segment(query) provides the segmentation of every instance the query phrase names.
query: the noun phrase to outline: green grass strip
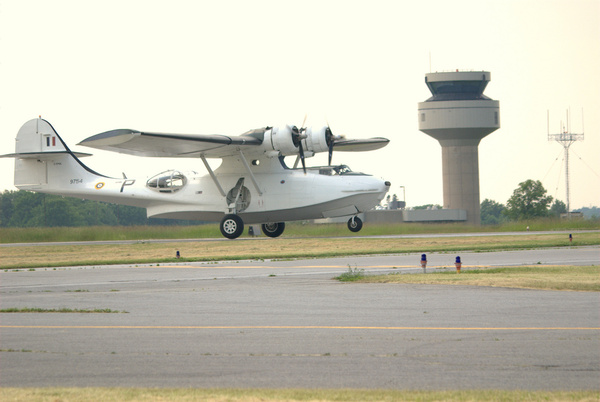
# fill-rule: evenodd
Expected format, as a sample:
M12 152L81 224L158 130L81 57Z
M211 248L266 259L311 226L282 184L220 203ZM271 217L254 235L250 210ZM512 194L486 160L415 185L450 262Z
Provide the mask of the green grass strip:
M484 390L411 391L389 390L318 389L200 389L120 388L0 388L0 399L4 401L61 401L80 402L93 400L106 402L127 401L143 402L148 401L196 401L221 402L260 401L265 402L288 401L340 401L347 402L363 401L367 402L374 401L459 401L504 401L508 402L533 401L577 401L584 402L599 401L600 392L596 390L568 391Z
M68 227L0 228L0 243L54 242L71 241L135 240L160 239L222 238L217 223L211 223L197 226L108 226ZM576 220L538 219L527 221L505 223L501 225L485 226L473 226L462 223L433 224L429 223L366 223L359 235L363 236L382 235L446 233L497 232L525 232L529 226L530 231L600 230L600 223L599 219L591 220ZM322 237L345 236L350 234L345 223L339 224L306 224L298 222L288 222L286 226L284 236L288 238L303 237ZM245 232L244 237L249 235Z
M353 280L366 283L428 284L437 285L457 285L503 287L567 291L587 291L600 292L600 266L556 266L534 265L532 266L506 267L483 269L473 269L463 266L459 274L454 268L449 268L449 271L441 272L433 272L434 268L428 270L433 273L406 274L396 273L385 275L363 275Z
M121 311L109 309L75 309L67 308L53 309L35 308L31 308L27 307L23 308L12 307L8 308L0 309L0 313L126 313L125 311Z

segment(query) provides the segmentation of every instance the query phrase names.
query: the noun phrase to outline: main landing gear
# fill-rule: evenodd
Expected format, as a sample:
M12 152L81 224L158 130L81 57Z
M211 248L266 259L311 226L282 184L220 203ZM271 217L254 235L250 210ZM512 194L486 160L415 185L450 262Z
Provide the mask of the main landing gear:
M353 216L353 217L349 219L347 225L349 230L353 232L357 232L361 230L363 225L363 224L362 220L358 217L357 216Z
M227 214L221 221L220 226L220 230L223 236L229 239L234 239L243 234L244 228L244 222L237 214ZM285 230L285 222L277 222L275 223L267 223L261 225L262 231L266 236L274 238L280 236ZM363 223L359 217L354 216L348 220L347 225L349 230L356 233L362 229Z
M261 228L263 232L266 236L274 238L280 236L283 232L285 228L285 224L284 222L281 222L277 223L272 223L262 224Z
M244 224L242 219L238 215L232 214L227 214L221 221L220 225L220 229L223 236L229 239L234 239L240 236L243 232L244 228Z
M229 239L234 239L243 234L244 228L244 222L237 214L227 214L221 221L220 226L220 230L223 236ZM285 226L285 222L280 222L276 223L266 223L261 226L263 232L266 236L274 238L280 236L284 232Z

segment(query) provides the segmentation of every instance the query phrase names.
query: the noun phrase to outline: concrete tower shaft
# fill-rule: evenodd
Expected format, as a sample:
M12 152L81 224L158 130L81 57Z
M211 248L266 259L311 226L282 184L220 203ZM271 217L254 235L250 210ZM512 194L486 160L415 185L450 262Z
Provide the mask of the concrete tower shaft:
M442 148L444 208L451 209L462 209L467 211L467 222L476 225L480 224L479 178L478 163L478 143L485 137L500 127L499 114L499 103L482 94L491 78L490 72L458 72L430 73L426 75L425 81L433 96L418 105L419 130L438 140Z

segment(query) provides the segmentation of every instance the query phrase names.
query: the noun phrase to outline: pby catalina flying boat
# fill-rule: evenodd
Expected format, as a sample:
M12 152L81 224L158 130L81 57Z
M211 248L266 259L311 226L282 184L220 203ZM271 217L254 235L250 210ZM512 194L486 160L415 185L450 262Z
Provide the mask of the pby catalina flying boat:
M80 157L91 155L71 151L49 122L41 118L28 121L19 130L16 140L16 153L3 156L15 158L15 186L20 189L147 208L148 217L198 220L219 222L222 235L233 240L243 234L244 224L262 224L263 234L275 238L283 233L287 221L349 216L348 228L357 233L363 224L357 215L378 205L388 191L391 183L366 174L354 172L344 165L331 165L333 151L367 151L379 149L388 144L389 140L384 138L352 140L333 135L328 126L317 129L292 126L258 128L237 136L217 135L191 135L145 132L127 129L118 129L98 134L81 141L78 145L138 156L159 157L199 158L210 175L174 170L165 171L143 180L128 177L112 178L95 172L80 161ZM307 167L304 159L319 152L329 152L329 166ZM214 171L208 162L212 158L220 158L223 162ZM285 156L297 156L292 169L284 161Z

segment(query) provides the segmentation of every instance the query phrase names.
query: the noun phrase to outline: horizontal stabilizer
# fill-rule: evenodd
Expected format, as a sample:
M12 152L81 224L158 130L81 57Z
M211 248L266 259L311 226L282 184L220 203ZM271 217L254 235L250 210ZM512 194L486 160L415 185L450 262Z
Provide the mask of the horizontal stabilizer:
M74 155L79 158L84 157L92 156L92 154L77 152L71 153L67 151L58 151L54 152L43 152L17 153L2 155L0 155L0 158L11 158L28 159L45 160L49 160L54 159L57 155L64 154L70 154Z

